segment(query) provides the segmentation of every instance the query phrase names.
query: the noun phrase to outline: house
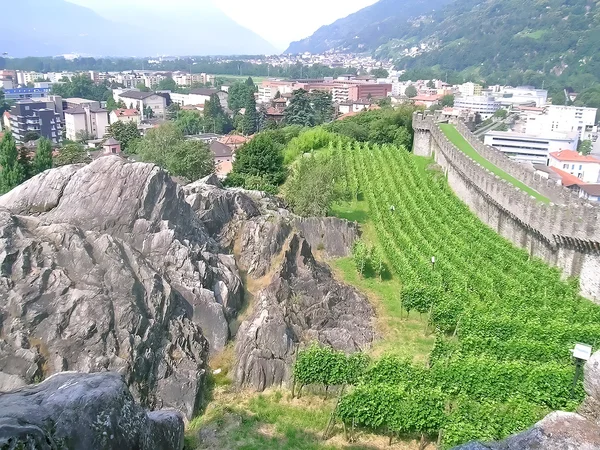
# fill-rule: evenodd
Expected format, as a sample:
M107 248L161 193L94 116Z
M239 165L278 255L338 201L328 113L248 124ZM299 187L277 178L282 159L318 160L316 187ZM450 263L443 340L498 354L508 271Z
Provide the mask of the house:
M426 108L430 108L431 106L439 104L439 100L443 97L437 94L433 95L427 95L421 94L423 95L418 95L412 98L412 100L416 106L425 106Z
M101 109L101 104L97 101L80 98L67 98L62 100L63 105L63 109L71 109L81 107L81 108L86 107L97 109Z
M353 102L349 101L347 102L341 102L339 105L338 110L340 114L347 114L351 112L358 112L365 111L370 107L370 102L366 101L357 101Z
M593 184L584 184L579 186L580 190L580 197L587 200L596 202L600 201L600 184L595 183Z
M79 140L79 136L83 133L92 139L97 139L105 136L109 123L108 112L104 109L86 106L68 109L64 111L65 119L66 137L71 140Z
M116 102L123 101L128 109L139 109L142 120L148 117L145 111L148 107L152 112L152 117L160 118L164 118L167 105L167 101L165 97L152 92L144 92L133 90L130 90L122 92L114 91L113 95Z
M111 112L109 117L111 124L119 121L127 123L129 122L133 122L139 125L141 120L139 111L136 109L116 109Z
M206 101L210 100L211 96L216 94L219 98L221 105L224 109L228 107L228 93L217 89L207 88L198 88L196 89L191 89L189 94L170 93L170 96L173 103L177 103L181 106L196 105L204 105Z
M113 155L122 156L121 143L113 138L111 137L102 143L102 150L89 151L88 154L92 159L96 159L105 156Z
M279 123L283 122L284 118L285 118L285 114L284 110L273 107L268 107L266 110L266 120L271 121L272 121L279 124Z
M213 154L215 165L215 172L218 177L223 178L232 171L232 165L234 157L234 153L232 149L228 146L222 143L215 139L209 146L210 150Z
M549 153L548 164L550 167L557 168L574 176L585 183L596 183L600 182L600 159L590 155L586 156L582 155L575 151L571 150L563 150L556 152Z
M251 138L240 135L227 135L219 139L219 142L231 148L234 152L250 140Z

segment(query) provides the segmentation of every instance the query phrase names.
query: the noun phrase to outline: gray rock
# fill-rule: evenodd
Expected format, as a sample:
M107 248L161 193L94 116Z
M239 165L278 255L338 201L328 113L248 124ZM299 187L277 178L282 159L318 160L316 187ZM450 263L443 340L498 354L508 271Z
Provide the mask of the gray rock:
M308 242L313 250L323 250L326 257L331 258L347 257L351 254L351 250L354 243L359 237L359 233L357 225L346 220L332 217L324 218L299 218L294 221L294 226Z
M51 377L38 385L25 387L13 392L0 394L0 447L9 449L22 448L34 448L38 450L50 450L66 448L73 450L119 450L128 449L151 450L177 450L183 448L184 424L182 416L174 411L159 411L148 413L136 404L125 383L119 375L114 373L91 374L61 373Z
M105 157L87 165L49 170L37 176L0 198L0 298L7 299L0 304L0 317L4 331L0 340L0 389L14 386L20 382L30 383L64 370L91 372L110 370L123 374L134 395L149 407L176 407L190 417L201 399L208 348L217 351L224 347L229 338L228 319L235 316L242 304L242 284L235 262L209 234L198 217L186 202L182 191L165 172L152 164L128 163L117 157Z
M273 385L279 385L289 382L292 367L299 346L316 340L348 353L365 349L373 342L374 334L371 324L374 312L367 299L355 290L334 280L330 271L324 264L316 262L312 255L310 247L305 239L293 234L284 252L283 261L268 286L259 294L250 317L241 325L237 335L236 351L237 361L235 373L237 383L261 390Z

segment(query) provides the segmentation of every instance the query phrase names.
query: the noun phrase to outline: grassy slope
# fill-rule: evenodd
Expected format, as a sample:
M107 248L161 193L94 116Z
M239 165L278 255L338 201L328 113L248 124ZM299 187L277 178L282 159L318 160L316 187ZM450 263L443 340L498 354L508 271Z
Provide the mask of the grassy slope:
M496 175L512 184L516 187L534 197L540 201L547 203L551 201L547 198L502 170L493 164L478 153L464 138L456 129L452 124L440 124L440 127L449 140L463 152L475 161Z

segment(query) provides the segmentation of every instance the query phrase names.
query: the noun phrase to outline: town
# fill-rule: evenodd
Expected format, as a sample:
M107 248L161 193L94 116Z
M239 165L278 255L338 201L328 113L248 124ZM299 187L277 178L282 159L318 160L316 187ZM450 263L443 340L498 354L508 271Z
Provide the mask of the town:
M214 156L219 176L224 177L230 172L237 148L265 126L279 126L285 123L285 112L296 92L323 93L332 106L332 113L325 121L340 120L363 111L387 105L411 104L435 111L447 118L454 117L465 120L483 142L500 150L512 159L530 165L537 173L577 192L584 198L597 201L600 196L600 144L597 120L597 109L554 103L545 90L529 86L483 86L470 82L454 86L440 80L400 81L402 73L383 67L371 58L358 61L354 55L343 57L336 55L304 55L299 58L304 63L325 63L329 65L350 67L358 62L369 67L362 76L350 74L316 79L278 79L266 77L253 88L253 106L261 117L260 123L245 130L239 126L234 129L218 129L205 122L202 130L186 130L186 138L204 141L209 144ZM203 116L206 103L215 95L223 110L231 119L246 114L246 104L228 100L244 80L224 83L218 76L204 73L151 71L105 72L71 72L43 73L3 70L0 74L0 82L6 102L13 105L3 113L3 128L11 131L19 144L34 148L38 137L48 138L59 153L63 141L84 141L91 155L98 156L114 122L134 122L141 135L175 117L178 111L190 111ZM64 98L57 94L62 84L69 83L76 77L86 77L96 85L109 86L110 99ZM298 62L283 56L268 60L270 64ZM566 93L567 104L577 100L577 93Z

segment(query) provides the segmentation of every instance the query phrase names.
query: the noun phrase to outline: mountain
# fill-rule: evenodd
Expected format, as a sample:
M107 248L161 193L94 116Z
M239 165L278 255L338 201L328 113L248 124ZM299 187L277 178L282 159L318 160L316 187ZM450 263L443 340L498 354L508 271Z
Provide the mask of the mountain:
M482 80L490 84L502 83L513 84L553 85L556 89L564 87L583 90L600 81L600 57L596 54L600 44L600 3L592 0L545 0L525 2L521 0L464 0L425 2L410 0L401 5L392 0L381 1L331 25L319 29L313 36L292 44L287 52L320 52L328 50L345 50L372 52L378 57L394 59L397 68L411 70L410 77L448 76L460 79ZM420 47L416 53L410 54L405 50Z
M236 23L207 1L201 1L187 8L172 8L166 11L158 11L145 7L122 6L117 10L101 15L94 10L62 0L19 0L2 6L3 17L21 17L26 10L26 21L3 20L3 31L0 36L0 52L8 52L10 56L50 56L68 53L74 53L96 56L148 56L161 54L178 55L255 54L272 54L278 52L272 45L254 33ZM177 0L168 3L173 7Z
M346 17L338 20L332 24L321 27L311 36L305 39L291 43L286 52L294 54L303 52L320 53L334 49L350 51L362 51L373 50L393 38L397 33L415 26L419 26L419 22L410 20L427 14L451 2L451 0L381 0L376 3Z

